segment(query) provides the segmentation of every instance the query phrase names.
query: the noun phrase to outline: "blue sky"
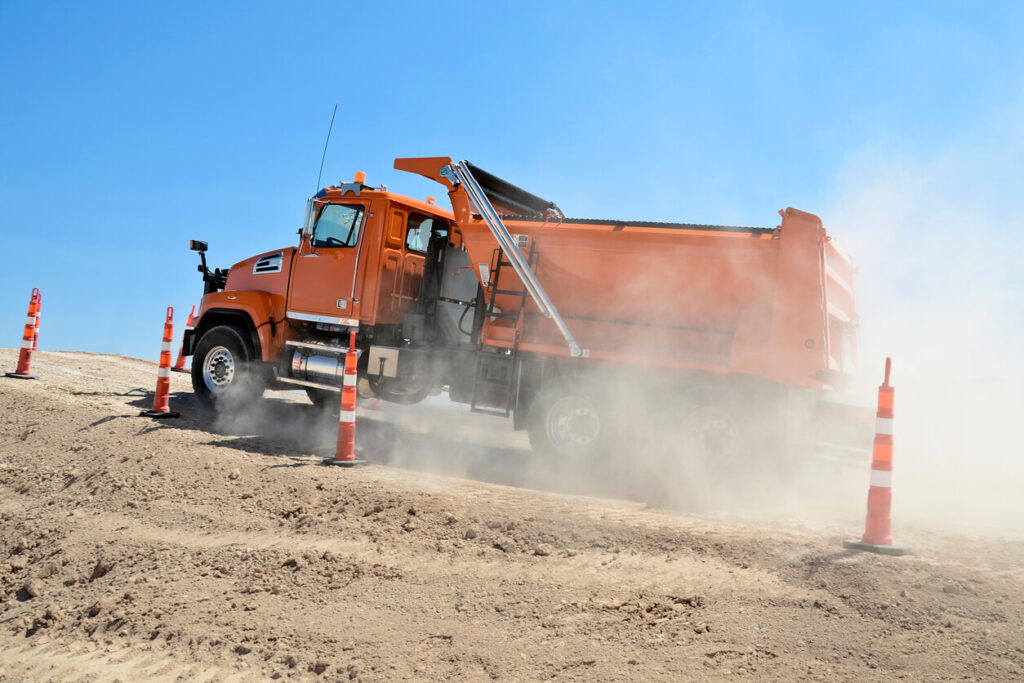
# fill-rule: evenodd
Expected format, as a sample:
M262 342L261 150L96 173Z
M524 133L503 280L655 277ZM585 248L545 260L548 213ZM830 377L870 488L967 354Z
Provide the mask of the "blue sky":
M365 171L369 182L415 196L438 195L439 186L391 169L395 156L450 155L465 158L561 205L569 215L772 226L779 208L793 205L819 214L861 265L861 304L867 348L903 348L875 321L908 322L908 312L932 307L947 313L928 339L966 328L958 314L976 312L978 278L988 308L956 347L976 350L977 337L994 338L1008 351L1021 322L1021 276L1004 243L1020 236L1024 102L1024 6L1017 3L608 3L183 3L143 6L131 3L23 3L0 1L0 227L6 256L0 276L0 346L17 347L29 291L36 285L44 291L42 349L75 349L157 358L163 308L172 303L179 312L177 331L202 292L188 238L208 240L212 264L226 266L251 254L293 243L307 197L313 191L331 107L340 104L322 185ZM899 340L907 349L923 347L919 325L910 324ZM970 268L957 261L965 228L972 237ZM956 310L948 311L938 290L960 292Z

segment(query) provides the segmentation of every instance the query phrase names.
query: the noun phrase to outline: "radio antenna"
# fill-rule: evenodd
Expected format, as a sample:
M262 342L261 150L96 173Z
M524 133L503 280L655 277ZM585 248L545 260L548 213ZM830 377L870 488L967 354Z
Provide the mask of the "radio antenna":
M320 183L322 176L322 172L324 161L330 138L336 113L339 104L336 102L333 112L323 152L316 186L314 189L314 194L320 190Z

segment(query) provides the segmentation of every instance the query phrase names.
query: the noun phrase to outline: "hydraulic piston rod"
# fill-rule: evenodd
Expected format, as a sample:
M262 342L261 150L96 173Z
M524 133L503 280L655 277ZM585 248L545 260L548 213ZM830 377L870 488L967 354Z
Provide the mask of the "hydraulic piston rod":
M441 174L464 187L473 202L479 209L483 219L498 242L501 249L524 284L528 293L538 306L542 315L552 320L564 338L573 357L584 357L589 354L575 340L571 332L526 261L499 215L470 171L466 161L458 161L441 170Z

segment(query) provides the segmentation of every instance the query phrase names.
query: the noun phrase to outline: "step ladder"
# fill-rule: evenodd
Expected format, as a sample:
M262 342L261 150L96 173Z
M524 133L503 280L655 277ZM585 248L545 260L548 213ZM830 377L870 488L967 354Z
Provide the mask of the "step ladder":
M530 296L534 300L543 316L552 320L565 340L570 354L574 358L587 357L590 353L577 343L568 327L521 253L512 236L477 181L473 176L466 161L459 161L445 167L439 172L454 184L463 186L473 203L480 212L482 218L496 239L501 250L508 259L508 263L519 276Z
M525 325L525 306L529 292L525 285L520 289L502 289L500 285L502 272L515 264L505 259L503 250L495 249L496 264L493 270L493 280L489 299L484 310L485 320L496 318L513 318L513 339L511 349L498 349L481 345L477 351L472 400L470 406L472 412L508 417L514 410L520 372L518 349ZM503 312L496 309L496 298L502 295L519 296L519 303L514 312ZM482 407L480 403L484 395L496 391L505 395L505 408ZM537 258L536 238L530 237L526 264L533 274ZM499 379L492 378L496 368L500 368Z

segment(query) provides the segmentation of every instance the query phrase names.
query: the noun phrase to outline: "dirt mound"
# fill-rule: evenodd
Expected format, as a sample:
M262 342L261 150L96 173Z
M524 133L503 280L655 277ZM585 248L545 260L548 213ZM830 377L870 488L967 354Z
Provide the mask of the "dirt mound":
M151 421L135 416L152 401L155 365L122 357L58 352L37 354L38 381L0 381L0 678L116 680L148 678L219 680L233 675L340 680L557 678L682 680L744 675L779 679L1006 678L1024 676L1024 649L1021 645L1024 544L1019 540L943 538L925 529L901 529L900 540L916 547L917 556L888 558L843 551L839 542L858 526L752 524L649 508L641 503L522 488L539 482L516 476L527 453L518 434L480 424L458 433L432 431L431 405L384 414L360 413L362 444L403 457L351 470L322 467L319 459L330 451L337 418L319 412L300 394L279 392L240 420L218 419L191 400L187 375L173 375L171 407L184 413L179 420ZM414 470L418 453L435 440L468 465L457 479ZM0 364L14 367L15 351L0 349Z

